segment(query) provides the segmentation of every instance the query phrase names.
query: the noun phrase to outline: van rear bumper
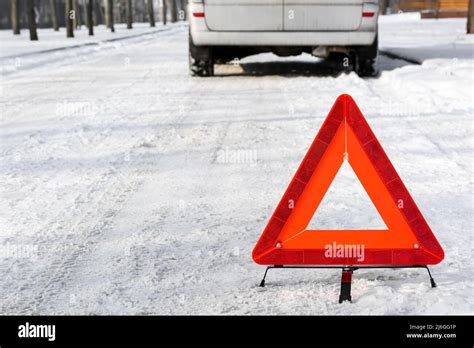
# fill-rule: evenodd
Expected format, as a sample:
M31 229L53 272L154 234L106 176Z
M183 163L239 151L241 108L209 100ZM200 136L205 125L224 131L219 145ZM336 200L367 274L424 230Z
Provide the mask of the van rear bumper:
M193 30L193 26L191 26L191 33L194 44L198 46L227 46L231 45L240 46L342 46L365 45L370 45L374 42L376 35L376 31L360 32L361 31L341 32L243 32L201 31Z

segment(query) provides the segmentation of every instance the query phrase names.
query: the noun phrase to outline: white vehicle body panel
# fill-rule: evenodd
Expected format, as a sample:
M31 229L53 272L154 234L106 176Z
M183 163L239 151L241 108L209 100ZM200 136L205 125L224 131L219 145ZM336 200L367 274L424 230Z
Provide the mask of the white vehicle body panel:
M374 42L377 30L378 4L377 0L203 0L190 0L188 9L189 13L190 31L194 44L198 46L240 46L318 46L322 45L331 46L369 45ZM368 17L363 13L374 13Z
M209 30L216 31L279 31L283 30L283 23L282 19L283 7L283 0L237 0L233 1L225 0L208 0L204 2L205 20Z
M357 30L361 24L362 16L363 0L284 0L284 31L338 31Z

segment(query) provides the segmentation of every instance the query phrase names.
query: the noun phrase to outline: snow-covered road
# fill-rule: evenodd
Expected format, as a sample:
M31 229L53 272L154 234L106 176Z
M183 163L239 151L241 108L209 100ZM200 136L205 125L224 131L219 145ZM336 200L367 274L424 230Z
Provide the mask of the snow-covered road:
M328 75L328 66L310 57L278 59L269 54L243 59L241 66L218 67L218 77L201 79L187 75L187 26L178 25L110 45L87 46L41 55L41 64L35 64L35 54L18 59L2 52L2 62L0 150L0 314L377 314L474 313L474 271L472 247L473 223L473 39L464 35L465 20L421 20L415 15L399 15L381 18L380 46L387 52L403 54L422 63L416 66L381 55L381 77L363 80L353 73ZM446 260L431 269L439 287L432 289L424 270L361 270L354 273L353 303L337 304L340 270L271 270L265 288L257 287L265 269L253 263L249 254L336 97L345 92L354 97L445 251ZM380 218L350 170L344 169L340 172L316 216L318 226L330 228L379 226ZM7 39L2 43L2 51L9 48Z

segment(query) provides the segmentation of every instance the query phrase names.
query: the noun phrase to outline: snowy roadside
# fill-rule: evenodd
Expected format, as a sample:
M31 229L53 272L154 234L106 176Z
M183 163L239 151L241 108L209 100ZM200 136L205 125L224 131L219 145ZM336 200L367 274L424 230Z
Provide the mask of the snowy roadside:
M115 25L115 32L113 33L103 25L94 26L94 35L89 37L87 28L83 26L80 30L75 30L74 34L75 38L65 38L65 28L60 28L59 32L51 29L38 29L39 41L30 41L28 31L23 29L20 35L13 35L11 30L0 30L0 58L11 57L18 57L45 51L94 43L98 43L109 40L126 38L158 31L166 27L157 22L157 27L151 28L148 23L135 23L132 30L127 29L125 24L120 23ZM173 26L176 24L169 24Z
M112 33L102 25L96 27L94 36L88 36L86 29L76 31L74 38L64 38L64 28L58 32L48 29L39 29L40 41L29 42L26 33L16 37L9 31L0 29L0 74L4 76L16 72L52 64L71 64L75 61L86 60L88 55L112 49L127 49L135 42L142 43L146 40L153 40L157 34L185 26L180 22L164 26L159 24L155 28L151 28L145 23L136 23L133 29L128 31L123 24L116 25L116 32Z
M381 77L363 80L353 73L328 76L318 72L318 61L306 56L286 60L278 66L290 74L280 75L275 62L282 62L269 55L250 57L239 67L221 67L228 75L196 80L187 74L187 27L181 27L134 41L132 47L90 54L86 60L72 59L63 50L55 69L39 66L3 77L1 86L0 169L0 241L2 248L0 255L0 314L367 314L474 314L474 271L472 266L473 194L473 61L453 44L448 57L430 56L437 47L463 41L472 50L471 38L461 35L465 20L426 20L416 27L412 14L380 19L380 47L397 52L413 51L413 57L424 61L419 66L381 56ZM340 272L327 270L273 271L267 279L267 288L257 287L265 269L253 263L249 254L336 97L343 93L352 94L447 254L444 262L432 268L438 287L432 290L424 270L358 270L354 276L352 304L337 304ZM379 218L350 171L342 170L316 217L316 226L339 227L378 226ZM265 72L257 77L242 73L248 68ZM25 247L26 258L14 253L16 247ZM422 37L427 50L419 47ZM263 59L270 63L254 65Z
M474 39L473 35L465 35L466 28L463 24L464 20L457 19L421 20L420 13L407 13L405 14L384 16L380 17L379 44L382 51L393 53L405 58L412 59L420 63L420 64L427 60L438 59L474 59Z

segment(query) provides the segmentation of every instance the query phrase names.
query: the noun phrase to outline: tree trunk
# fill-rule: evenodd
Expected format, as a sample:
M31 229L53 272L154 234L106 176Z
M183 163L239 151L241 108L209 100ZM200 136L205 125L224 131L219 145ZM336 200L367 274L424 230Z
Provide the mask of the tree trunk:
M96 25L105 23L104 22L103 15L101 7L101 0L97 0L94 2L93 0L94 7L93 5L93 10L92 10L95 15L93 18Z
M114 22L117 21L117 23L121 23L125 22L123 12L122 5L121 1L119 1L114 3Z
M392 3L391 5L392 13L399 13L400 9L400 5L399 0L393 0L391 1ZM437 0L436 0L437 2L439 1Z
M468 15L467 29L467 33L470 34L474 33L474 0L469 0Z
M80 29L82 25L81 16L81 7L78 3L79 0L73 0L74 21L74 28L77 29L79 28Z
M52 22L52 24L54 31L59 31L59 27L57 11L57 4L56 0L50 0Z
M19 0L11 0L11 19L13 34L17 35L20 34L20 21Z
M170 10L171 14L171 21L172 23L177 22L178 15L177 10L177 0L171 0L171 6Z
M27 0L27 11L28 21L30 36L30 41L34 41L38 40L37 29L36 20L35 5L35 1L33 0Z
M105 18L106 28L110 28L110 22L109 9L108 11L109 5L109 0L104 0L104 10Z
M379 2L380 14L385 15L387 10L388 2L390 0L379 0Z
M187 1L185 0L180 0L180 2L182 14L180 17L181 20L185 21L187 18Z
M148 16L150 24L151 27L155 27L155 19L154 15L153 0L147 0L147 8Z
M94 23L93 16L93 0L86 0L86 18L88 29L88 33L90 36L94 35L93 27Z
M167 23L167 15L166 17L167 11L167 5L166 0L161 0L161 11L160 13L161 21L165 26ZM147 0L149 1L151 0Z
M77 30L78 26L78 16L79 14L77 10L77 0L73 0L73 8L72 10L74 11L73 24L74 29Z
M67 37L70 38L74 37L74 26L73 28L75 14L73 10L73 0L66 0L65 5L65 17L66 29Z
M132 0L126 0L126 15L127 25L127 29L132 29L133 15Z
M107 11L109 19L109 25L111 32L115 32L114 25L114 5L113 0L107 0Z
M77 9L78 7L78 17L77 22L80 29L84 23L85 26L86 25L85 12L85 7L84 1L86 0L77 0L78 2Z

